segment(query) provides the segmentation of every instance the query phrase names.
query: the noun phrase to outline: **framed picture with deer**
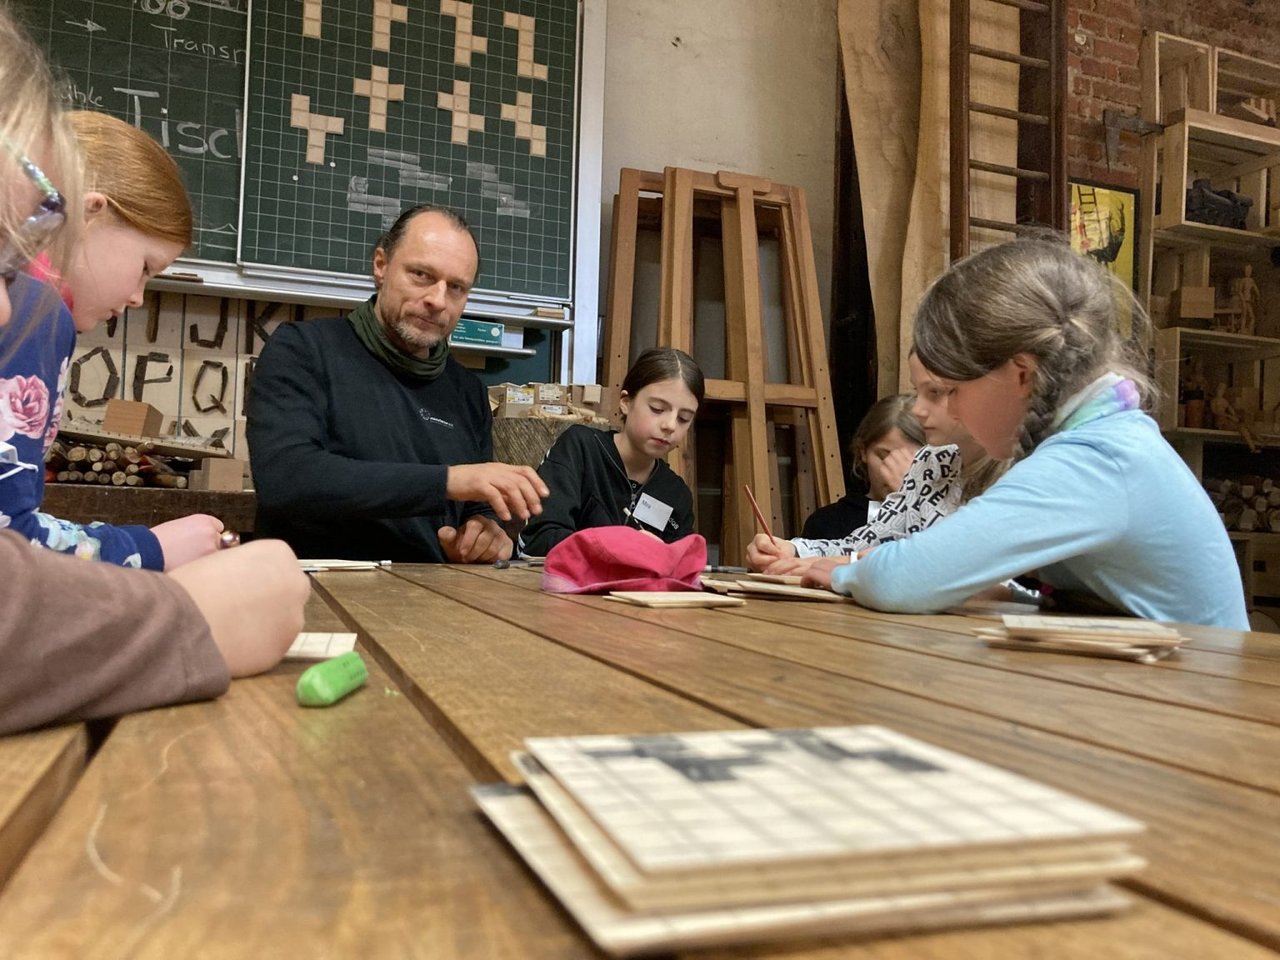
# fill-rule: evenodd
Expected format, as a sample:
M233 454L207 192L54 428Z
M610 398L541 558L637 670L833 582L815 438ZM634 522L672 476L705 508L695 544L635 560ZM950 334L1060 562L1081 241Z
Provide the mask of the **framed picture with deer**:
M1070 235L1073 249L1097 260L1127 283L1134 290L1137 286L1137 269L1139 192L1135 189L1074 179L1070 184Z

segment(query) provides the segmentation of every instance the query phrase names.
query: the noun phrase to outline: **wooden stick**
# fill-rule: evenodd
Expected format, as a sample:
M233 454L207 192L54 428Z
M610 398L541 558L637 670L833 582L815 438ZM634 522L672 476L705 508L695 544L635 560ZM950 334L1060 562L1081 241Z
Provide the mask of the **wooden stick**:
M758 525L765 534L772 540L773 536L769 526L757 503L749 484L744 484L743 487Z

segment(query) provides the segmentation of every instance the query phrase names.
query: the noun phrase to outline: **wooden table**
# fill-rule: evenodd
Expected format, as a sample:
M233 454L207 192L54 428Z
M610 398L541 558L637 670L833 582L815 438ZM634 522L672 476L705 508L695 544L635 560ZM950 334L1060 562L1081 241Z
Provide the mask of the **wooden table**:
M309 628L358 630L372 672L368 687L330 710L302 710L293 699L296 664L236 685L219 701L153 711L121 719L86 765L87 737L77 726L0 742L0 957L174 958L585 957L598 955L576 926L479 815L466 790L471 783L518 779L508 755L527 736L877 723L998 764L1134 815L1150 826L1134 845L1151 864L1129 882L1134 909L1099 920L709 951L707 957L1038 959L1064 960L1276 957L1280 936L1280 637L1190 627L1195 646L1157 665L989 649L968 634L977 621L951 616L893 617L842 604L755 601L731 610L644 610L601 599L545 596L528 570L398 566L375 572L318 574Z

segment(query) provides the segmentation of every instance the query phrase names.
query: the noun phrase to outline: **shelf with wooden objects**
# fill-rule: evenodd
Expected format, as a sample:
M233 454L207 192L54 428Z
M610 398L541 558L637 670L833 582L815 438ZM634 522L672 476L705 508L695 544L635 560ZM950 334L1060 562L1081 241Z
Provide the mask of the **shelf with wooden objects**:
M1140 180L1143 225L1139 292L1152 317L1155 370L1161 397L1155 416L1168 439L1207 488L1221 488L1226 480L1240 488L1280 485L1280 280L1275 251L1280 247L1280 131L1275 124L1275 104L1280 95L1280 66L1181 37L1152 32L1144 38L1141 63L1143 119L1163 125L1161 131L1143 137ZM1280 597L1280 531L1270 531L1272 507L1242 515L1231 494L1210 490L1232 536L1250 608L1256 596L1273 601ZM1250 529L1230 529L1243 521Z

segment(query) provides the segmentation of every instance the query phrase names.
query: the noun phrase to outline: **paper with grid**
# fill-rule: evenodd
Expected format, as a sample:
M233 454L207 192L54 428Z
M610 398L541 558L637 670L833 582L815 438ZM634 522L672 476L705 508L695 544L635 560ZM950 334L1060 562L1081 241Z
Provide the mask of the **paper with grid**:
M1127 906L1127 899L1105 884L1044 886L1029 897L1023 887L1005 887L833 900L802 899L736 908L637 913L624 908L610 893L540 805L523 790L506 785L477 786L471 790L481 809L596 943L612 955L621 956L667 950L818 935L851 934L866 936L896 931L919 932L938 928L1068 919L1112 913Z
M1021 885L1022 889L1088 881L1095 883L1139 870L1145 863L1130 853L1124 843L1112 842L1029 845L1012 860L1007 849L956 849L894 856L830 859L795 858L760 864L731 864L694 871L678 871L660 875L644 873L618 848L574 799L531 755L516 753L512 758L534 794L602 882L631 908L638 911L702 909L783 900L899 895L987 887Z
M623 737L534 738L527 741L528 749L642 871L651 873L783 860L883 855L910 851L1053 842L1132 834L1143 829L1136 821L1025 778L877 726L796 730L762 730Z
M615 954L761 939L786 935L855 931L862 933L1067 917L1114 911L1126 902L1102 881L1134 872L1144 864L1125 842L1142 824L1028 779L879 727L867 727L534 739L514 758L533 794L508 787L479 787L472 790L485 813L601 947Z
M357 634L348 632L300 632L285 654L285 659L314 660L322 660L331 658L353 650L357 639Z

